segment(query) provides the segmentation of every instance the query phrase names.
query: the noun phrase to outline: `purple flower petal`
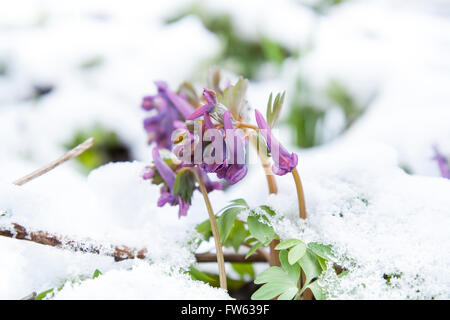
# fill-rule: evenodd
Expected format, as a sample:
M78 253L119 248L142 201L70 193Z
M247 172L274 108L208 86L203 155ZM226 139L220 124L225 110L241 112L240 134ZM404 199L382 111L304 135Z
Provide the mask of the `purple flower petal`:
M177 109L183 116L185 118L186 118L193 113L195 109L184 99L177 95L176 93L169 90L165 90L168 97L173 104Z
M450 167L447 159L441 154L436 146L434 146L435 157L433 158L437 161L441 174L441 176L445 178L450 179Z
M154 147L152 151L153 160L157 170L159 174L162 178L168 187L172 190L175 179L175 174L169 166L162 160L160 156L158 147Z
M196 119L200 117L205 113L209 113L213 110L215 106L213 105L206 104L198 108L187 117L185 118L188 120L192 120Z
M255 115L256 121L260 130L261 135L265 138L267 146L272 155L274 163L272 167L273 173L277 175L284 175L289 172L291 172L297 166L298 162L298 158L297 154L293 153L289 153L278 141L272 134L270 126L267 123L261 113L257 110L255 110Z

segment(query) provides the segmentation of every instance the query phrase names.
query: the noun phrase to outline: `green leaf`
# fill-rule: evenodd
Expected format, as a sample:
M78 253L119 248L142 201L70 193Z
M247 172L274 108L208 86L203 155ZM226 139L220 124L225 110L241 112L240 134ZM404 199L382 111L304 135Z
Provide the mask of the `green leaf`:
M319 256L316 256L319 263L322 269L323 270L327 270L326 260Z
M247 203L244 199L240 198L239 199L235 199L231 201L231 203L238 206L242 206L247 208L249 207Z
M261 205L260 208L264 211L270 216L274 216L276 214L274 210L270 207L266 205Z
M271 122L272 110L272 93L270 93L270 94L267 106L266 115L266 119L268 122L269 123Z
M239 221L235 221L234 226L229 236L230 244L234 249L237 252L242 244L245 240L248 237L249 233L246 229L243 222Z
M250 263L231 263L232 268L240 275L243 277L248 274L250 277L254 278L255 276L255 272L252 264Z
M101 274L102 276L102 272L100 270L96 269L93 274L92 279L95 279L98 278Z
M289 239L281 242L274 248L277 250L281 250L290 248L300 243L302 243L303 242L297 239Z
M294 264L305 255L307 249L305 244L304 243L300 243L296 245L289 250L288 259L289 264L293 265Z
M309 285L308 284L308 288L310 288L316 300L324 300L326 299L326 295L324 290L320 285L319 287L318 281L315 281Z
M173 187L173 193L180 196L183 202L191 203L192 195L195 189L196 180L194 175L189 168L184 168L179 171L176 176Z
M273 103L272 105L272 93L270 94L268 103L267 107L266 118L268 123L270 127L274 127L279 118L284 101L285 97L285 92L281 93L283 94L279 93L277 94Z
M283 250L279 252L279 257L281 265L283 270L286 271L291 281L297 283L298 280L300 276L300 273L301 269L299 264L298 263L291 265L288 261L288 252L287 250Z
M208 239L212 236L212 232L211 225L209 219L206 220L198 225L197 225L196 229L203 237L205 241L210 240Z
M305 254L303 256L299 261L299 263L304 272L306 276L306 279L305 284L309 283L312 279L318 276L322 273L322 269L315 254L309 249L307 249Z
M231 207L223 212L217 219L217 223L221 240L222 243L224 243L228 237L232 228L233 228L235 221L236 217L238 216L241 211L245 210L245 208L239 207Z
M228 108L237 121L241 117L247 105L247 102L245 98L246 93L248 86L248 80L242 77L240 77L236 84L228 87L224 90L223 95L218 97L220 102Z
M260 284L267 283L273 281L278 281L282 279L286 279L287 275L287 273L281 268L277 266L272 266L265 270L259 274L258 275L254 281L255 284Z
M193 280L203 281L203 282L211 284L214 283L215 279L204 273L192 266L191 265L189 272L190 275Z
M309 249L310 249L318 256L326 260L335 261L337 260L336 257L332 252L332 250L331 246L315 242L312 242L308 244Z
M255 291L251 297L252 300L269 300L274 298L278 296L287 290L291 288L290 286L282 283L270 282L271 283L267 283L262 286L256 291Z
M281 45L274 41L265 37L263 37L262 41L261 39L261 44L264 55L268 60L279 65L283 62L285 57L285 53L283 48Z
M298 288L296 287L290 287L280 295L277 299L278 300L291 300L295 297L298 292Z
M262 243L258 242L256 244L252 246L246 255L245 258L246 259L252 255L255 251L263 245Z
M260 222L258 217L253 216L249 216L247 220L247 224L251 235L253 236L260 242L265 246L269 245L271 241L275 238L276 235L274 230L273 227L272 227L265 223Z
M43 300L48 295L53 293L54 289L53 288L48 290L47 290L41 293L36 296L36 300Z

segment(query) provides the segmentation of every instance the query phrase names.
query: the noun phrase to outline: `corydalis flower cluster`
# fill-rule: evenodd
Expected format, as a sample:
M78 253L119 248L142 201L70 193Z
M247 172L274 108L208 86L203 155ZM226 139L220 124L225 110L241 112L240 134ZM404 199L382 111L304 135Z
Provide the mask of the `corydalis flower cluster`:
M222 110L217 98L216 93L212 90L205 88L203 93L206 103L194 111L187 119L192 120L202 117L204 121L198 120L201 124L200 130L191 129L186 125L180 133L185 138L174 145L174 152L179 158L196 164L207 173L215 173L219 179L225 179L229 184L234 184L243 179L246 175L248 171L245 158L248 139L241 129L235 128L232 117L231 112L227 110L217 116L217 112ZM211 114L222 121L214 123ZM175 136L175 141L181 140Z
M239 122L248 118L248 105L245 97L248 81L242 78L233 86L229 85L224 91L215 87L216 90L205 88L202 95L203 103L194 92L190 92L190 99L196 97L192 105L183 93L177 93L169 89L165 82L156 82L158 92L156 95L144 97L141 107L154 113L144 120L144 126L149 136L148 143L157 145L153 150L153 166L149 166L143 176L144 179L151 179L152 183L162 186L158 206L168 204L179 207L179 216L187 215L193 191L198 189L195 180L191 177L196 176L209 192L222 189L222 183L209 180L208 174L212 173L231 184L235 184L245 177L248 170L246 158L249 136L258 131L263 138L267 148L273 159L272 172L277 175L284 175L296 168L298 161L297 155L286 150L273 135L270 125L274 124L279 114L284 96L277 96L272 107L270 97L267 118L269 122L255 109L257 127ZM163 148L167 154L171 150L171 156L161 157ZM195 170L196 175L189 175L192 171Z

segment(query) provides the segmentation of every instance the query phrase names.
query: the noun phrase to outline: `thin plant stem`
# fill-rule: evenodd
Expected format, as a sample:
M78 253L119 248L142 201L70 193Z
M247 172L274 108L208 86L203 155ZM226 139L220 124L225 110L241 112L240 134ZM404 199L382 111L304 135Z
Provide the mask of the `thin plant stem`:
M217 259L219 270L220 287L227 290L227 284L225 268L223 251L219 233L216 220L207 192L206 188L199 176L197 170L194 168L190 169L194 174L198 183L199 183L200 190L204 198L205 203L208 212L216 248Z
M306 219L307 217L305 201L303 189L302 184L297 168L292 169L292 173L295 183L297 191L297 195L299 208L299 215L301 219Z
M272 171L269 158L265 152L265 150L260 149L258 145L257 140L255 136L251 136L251 142L253 146L257 152L264 170L267 182L269 194L277 194L278 190L275 177ZM279 254L275 247L279 244L279 240L274 240L270 243L269 250L269 262L270 266L280 266L281 264L279 258Z
M239 128L247 128L252 129L257 131L258 130L260 129L258 127L254 125L241 122L237 122L239 123L236 123L236 127Z
M299 215L301 219L306 219L307 216L306 209L304 194L302 184L297 168L292 169L292 173L295 183L297 191L298 204L299 208ZM306 290L303 294L301 298L303 300L312 300L312 294L310 290ZM306 277L305 273L302 270L300 278L300 288L301 288L306 285L305 281Z
M84 152L88 149L92 147L94 143L94 139L91 137L65 154L59 158L42 167L23 177L14 181L13 184L20 186L46 173L50 171L61 164L79 155Z

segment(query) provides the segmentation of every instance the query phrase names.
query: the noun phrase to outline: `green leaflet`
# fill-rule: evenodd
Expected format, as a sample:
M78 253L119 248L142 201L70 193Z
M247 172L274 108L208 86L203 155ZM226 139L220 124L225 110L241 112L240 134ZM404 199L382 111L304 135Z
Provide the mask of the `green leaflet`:
M289 264L293 265L305 255L307 249L305 244L301 242L296 245L289 250L288 259Z
M324 300L326 299L326 295L324 290L318 283L318 281L315 281L309 285L308 284L308 288L310 288L316 300Z
M256 243L256 244L252 246L246 255L245 258L246 259L252 255L256 250L262 246L263 246L263 244L259 242Z
M245 98L248 85L248 80L242 77L240 77L236 84L228 87L223 91L223 95L218 97L219 98L219 102L226 106L231 112L233 116L237 117L243 115L244 111L247 106L247 102Z
M273 103L272 105L272 93L270 94L267 107L266 118L268 123L270 127L274 127L279 118L284 101L285 97L285 92L281 93L283 94L279 93L277 94Z
M305 254L303 256L299 261L299 263L306 276L306 282L304 283L308 284L312 279L319 276L322 272L322 269L314 253L309 249L307 249Z
M231 263L232 268L242 277L243 277L248 274L250 277L254 278L255 276L255 272L252 264L250 263Z
M276 236L275 232L272 226L270 226L267 224L260 221L260 219L264 219L262 217L250 216L249 215L247 222L248 227L251 235L254 237L265 246L269 245L270 243Z
M231 246L237 252L242 244L249 235L248 231L245 227L243 222L239 221L235 221L234 225L226 242L225 241L225 246L227 247Z
M220 237L223 244L227 239L234 225L235 221L235 220L239 214L241 212L247 208L241 207L230 207L230 208L226 210L218 217L217 221Z
M92 275L92 279L96 279L97 278L101 275L102 275L102 272L100 270L96 269L94 272L93 277Z
M197 224L196 230L203 236L203 240L207 241L212 235L211 225L209 219L206 220L198 225Z
M192 195L195 189L196 180L194 175L189 168L185 168L180 170L177 174L174 182L173 189L173 193L180 196L183 202L191 203Z
M336 257L332 252L332 250L331 246L315 242L312 242L308 244L309 249L310 249L318 256L326 260L335 261L337 260Z
M252 300L261 300L272 299L278 296L278 300L289 300L294 298L297 294L299 290L298 286L298 282L300 275L300 267L298 264L290 265L287 260L287 251L285 250L280 252L280 259L282 267L271 267L261 273L256 278L254 283L259 284L266 283L256 291L252 296Z
M277 250L279 250L288 249L300 243L304 243L303 242L297 239L289 239L281 242L274 248Z

